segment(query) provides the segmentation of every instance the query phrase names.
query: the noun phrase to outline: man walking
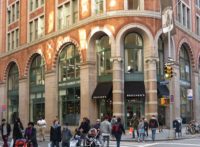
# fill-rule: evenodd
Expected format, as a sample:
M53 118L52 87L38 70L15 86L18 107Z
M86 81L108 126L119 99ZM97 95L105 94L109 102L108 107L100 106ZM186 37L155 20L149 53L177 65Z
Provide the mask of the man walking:
M139 123L139 119L137 118L136 113L134 113L132 118L130 124L133 128L133 136L131 137L135 138L135 130L137 133L137 137L139 137L138 127Z
M109 147L110 136L111 132L111 123L108 121L109 117L107 114L105 117L105 119L102 123L101 121L100 127L100 131L102 134L104 143L105 145L105 139L107 142L107 147Z
M156 115L152 115L152 117L149 122L149 127L152 131L152 141L154 142L155 141L156 129L157 127L158 129L158 122L155 116Z
M62 134L61 133L62 143L62 147L70 147L70 140L72 137L73 136L71 131L68 127L68 123L65 123L63 127Z
M39 132L38 130L39 134L39 141L45 141L45 134L46 122L44 118L40 117L40 120L38 120L37 124L39 128Z
M8 140L11 130L10 123L9 125L6 121L6 119L2 119L2 123L1 130L2 138L4 142L3 147L8 147Z

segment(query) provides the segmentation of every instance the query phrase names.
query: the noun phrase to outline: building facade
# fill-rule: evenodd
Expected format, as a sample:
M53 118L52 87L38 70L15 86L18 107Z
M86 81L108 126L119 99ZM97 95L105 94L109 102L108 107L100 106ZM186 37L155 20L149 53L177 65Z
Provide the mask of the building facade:
M160 98L169 95L169 87L159 85L163 81L164 69L164 65L168 59L168 40L166 34L162 34L162 27L160 11L160 0L154 0L40 0L5 0L0 2L0 101L0 105L6 105L7 111L2 113L0 117L6 117L11 124L14 117L19 116L25 124L29 121L36 122L40 116L44 116L50 126L57 115L61 124L67 122L72 126L77 126L83 117L88 117L93 123L98 118L103 119L106 114L113 115L123 118L126 127L129 127L129 121L133 113L137 113L138 117L144 116L149 119L154 114L167 125L169 124L169 107L160 106ZM200 82L200 66L199 59L200 49L199 45L200 37L199 29L200 25L200 0L173 0L175 24L176 24L176 34L171 37L171 47L172 57L175 61L174 67L174 75L172 79L172 89L171 94L174 95L173 112L173 118L182 118L184 124L193 119L200 120L199 112ZM187 89L192 89L193 93L193 100L188 100L187 95Z

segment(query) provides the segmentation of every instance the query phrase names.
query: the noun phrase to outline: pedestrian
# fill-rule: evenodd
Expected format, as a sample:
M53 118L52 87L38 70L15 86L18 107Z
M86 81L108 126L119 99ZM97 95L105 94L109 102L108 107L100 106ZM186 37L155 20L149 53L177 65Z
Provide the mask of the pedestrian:
M144 142L145 135L144 126L144 118L140 119L140 121L138 127L139 133L138 142L140 142L142 140Z
M155 141L156 131L157 127L158 129L158 122L155 116L156 115L152 115L152 117L149 122L149 127L152 131L152 139L153 143Z
M47 124L44 118L42 117L39 118L41 119L37 121L37 123L39 130L38 128L39 136L39 141L45 141L45 129Z
M62 134L61 132L62 143L62 147L70 147L70 140L73 136L71 131L68 127L68 123L65 123L63 127Z
M95 123L94 127L96 130L100 130L100 119L97 119L96 121L96 125Z
M101 123L99 118L98 120L97 118L96 123L94 126L94 127L97 131L98 132L97 139L97 141L98 139L101 144L102 146L103 144L103 142L100 129L101 124L99 123Z
M86 137L88 134L89 129L90 131L90 120L88 118L84 117L82 122L81 123L80 127L79 128L79 129L81 133L81 143L83 139L83 144L85 147L86 143Z
M111 132L111 123L107 120L109 120L109 116L107 115L106 115L104 120L105 121L101 122L100 127L100 132L101 132L103 137L103 141L104 143L102 144L105 144L105 141L107 141L107 147L109 147L110 136Z
M61 140L61 127L58 123L58 120L55 119L53 122L53 126L51 126L50 133L50 135L51 147L55 147L53 146L59 147L59 143Z
M117 121L116 116L113 116L111 120L111 125L113 126Z
M147 120L148 119L144 119L144 124L145 136L148 137L148 134L149 124Z
M159 115L158 118L159 128L159 132L162 132L163 130L163 119L161 115Z
M130 122L130 124L133 128L133 130L132 137L135 138L135 130L137 134L137 137L139 137L138 127L139 123L139 119L137 118L136 113L134 113L132 118Z
M3 147L8 147L8 139L10 135L11 129L10 124L7 123L6 119L2 119L1 132L3 141L4 141Z
M22 133L24 132L24 128L22 123L21 122L20 118L16 117L15 120L13 130L13 141L14 139L13 147L15 147L15 143L17 139L19 139L23 138L23 134Z
M27 147L38 147L37 138L37 132L35 128L34 127L34 123L32 122L30 122L29 121L28 126L25 131L25 135L24 136L27 141L28 145L27 143Z
M122 134L123 132L125 135L125 130L122 123L121 122L121 118L117 118L117 122L115 124L112 128L112 137L113 135L116 139L117 143L117 147L120 147L120 143Z

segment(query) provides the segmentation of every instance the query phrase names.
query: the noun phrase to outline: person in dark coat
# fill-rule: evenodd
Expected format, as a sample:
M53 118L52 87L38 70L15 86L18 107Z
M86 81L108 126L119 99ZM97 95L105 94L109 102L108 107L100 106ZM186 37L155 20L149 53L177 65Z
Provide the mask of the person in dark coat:
M125 130L123 124L121 122L121 118L118 117L117 119L117 123L112 127L112 136L115 136L117 143L117 147L120 147L120 143L122 134L123 132L125 135Z
M148 138L148 134L149 124L146 118L144 121L144 126L145 134Z
M6 119L2 119L1 132L3 141L4 141L3 147L8 147L8 139L10 135L11 130L10 123L9 125L6 121Z
M15 143L17 139L19 139L23 138L23 134L22 133L24 130L23 124L21 122L20 118L15 118L15 120L13 130L13 136L14 142L13 146L15 146Z
M53 146L59 147L59 142L61 142L61 127L58 123L58 120L54 120L53 122L53 126L51 126L50 133L50 135L51 147L55 147Z
M71 131L68 127L68 123L65 123L63 127L62 134L61 132L62 140L62 147L70 147L70 140L73 136Z
M28 126L25 131L24 137L26 138L28 144L27 147L33 146L34 147L38 147L37 140L37 132L35 128L34 127L34 123L33 122L29 122L28 125Z
M84 117L82 122L81 123L80 127L79 128L79 129L81 133L81 139L85 141L83 143L85 146L86 142L86 137L88 133L88 132L90 129L90 120L88 118Z
M152 117L149 122L149 127L152 131L152 140L154 143L156 134L156 129L157 129L159 125L157 120L155 116L156 115L152 115Z

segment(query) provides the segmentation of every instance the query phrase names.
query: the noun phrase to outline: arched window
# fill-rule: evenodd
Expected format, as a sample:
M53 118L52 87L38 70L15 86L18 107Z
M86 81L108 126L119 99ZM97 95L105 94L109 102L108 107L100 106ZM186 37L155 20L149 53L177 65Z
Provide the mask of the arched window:
M141 37L141 36L136 33L129 33L125 38L125 67L125 71L126 73L130 73L143 72L143 41Z
M164 75L164 41L162 37L160 37L158 41L158 52L159 62L157 64L157 74L160 75Z
M181 107L180 105L181 111L181 117L183 121L183 123L187 123L192 120L193 116L193 102L187 98L187 90L190 89L191 89L191 85L190 80L191 82L190 62L189 55L187 51L187 49L185 45L182 45L180 52L179 59L180 78L180 101Z
M179 56L180 61L179 59L180 65L180 79L182 80L189 81L191 80L190 73L190 62L188 53L186 48L185 45L182 45L180 52L180 58Z
M106 35L105 35L101 37L96 41L97 51L97 62L98 68L97 66L98 70L98 76L111 75L112 73L112 65L110 61L111 55L111 46L109 42L109 37Z
M63 123L67 122L70 126L74 126L78 125L80 118L80 69L80 56L78 52L78 50L75 45L71 44L68 44L68 45L64 47L59 56L59 78L58 76L59 82L58 81L59 89L59 111L58 109L59 115L59 119L61 123Z
M8 99L7 103L8 107L8 121L9 123L13 123L14 122L14 118L18 116L19 99L19 91L18 93L19 85L19 74L17 65L14 63L12 63L8 74L8 92L7 90Z
M45 113L45 77L45 72L44 61L40 55L36 55L32 61L30 69L30 121L32 121L36 123L39 119L40 117L44 117Z
M80 78L80 57L78 51L78 49L72 44L65 46L60 54L59 61L59 82L63 82L69 80L77 79Z

